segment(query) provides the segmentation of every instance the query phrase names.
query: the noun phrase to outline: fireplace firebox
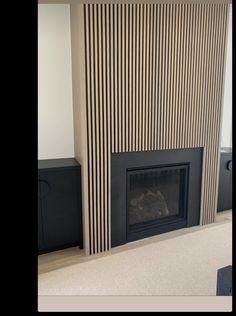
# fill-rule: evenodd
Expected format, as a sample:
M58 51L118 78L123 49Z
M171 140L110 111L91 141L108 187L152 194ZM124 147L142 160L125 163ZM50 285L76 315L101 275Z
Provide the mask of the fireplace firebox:
M112 247L131 241L185 227L193 226L199 224L200 210L201 184L202 160L202 148L196 148L192 149L186 149L164 150L127 153L117 153L112 155Z

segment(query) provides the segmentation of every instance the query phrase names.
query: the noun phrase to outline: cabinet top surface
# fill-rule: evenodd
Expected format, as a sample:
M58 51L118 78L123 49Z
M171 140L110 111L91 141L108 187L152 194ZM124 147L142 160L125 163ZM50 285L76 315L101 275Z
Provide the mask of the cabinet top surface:
M59 168L76 167L80 166L79 162L74 158L64 158L60 159L52 159L38 160L38 169L42 169Z
M230 147L222 147L220 151L222 152L220 153L232 153L232 148Z

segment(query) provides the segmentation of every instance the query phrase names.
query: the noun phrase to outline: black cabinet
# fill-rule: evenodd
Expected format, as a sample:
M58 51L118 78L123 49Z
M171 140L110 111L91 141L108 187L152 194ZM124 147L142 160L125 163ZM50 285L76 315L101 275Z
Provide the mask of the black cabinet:
M220 160L220 168L219 181L218 202L217 210L218 212L226 210L232 209L232 153L231 149L225 149L221 151Z
M81 203L81 167L75 159L71 158L67 159L40 160L38 166L38 249L39 253L42 253L77 245L82 249L82 226Z

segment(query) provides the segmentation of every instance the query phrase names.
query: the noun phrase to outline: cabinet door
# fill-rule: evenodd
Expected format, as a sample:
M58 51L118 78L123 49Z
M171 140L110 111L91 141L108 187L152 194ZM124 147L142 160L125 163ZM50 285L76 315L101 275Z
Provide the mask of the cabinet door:
M43 235L42 220L42 216L41 199L41 194L40 183L40 179L38 176L38 251L39 251L43 250L44 246L43 241Z
M78 243L79 239L79 186L79 176L77 170L67 169L58 170L45 171L40 174L41 182L41 199L42 207L43 229L43 235L46 248L62 247L64 245Z
M218 206L217 211L222 211L232 209L232 170L229 170L228 167L229 162L232 161L232 154L228 154L222 153L224 154L221 154L220 166L219 185L218 202Z

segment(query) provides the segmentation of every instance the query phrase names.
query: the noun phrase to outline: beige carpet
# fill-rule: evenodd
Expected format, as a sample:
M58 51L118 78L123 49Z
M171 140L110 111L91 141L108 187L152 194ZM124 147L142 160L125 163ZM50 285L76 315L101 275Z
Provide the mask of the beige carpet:
M38 280L38 294L41 295L205 295L215 295L216 291L216 281L217 269L232 264L232 223L229 222L215 225L177 237L153 243L134 249L129 250L99 258L39 275Z

